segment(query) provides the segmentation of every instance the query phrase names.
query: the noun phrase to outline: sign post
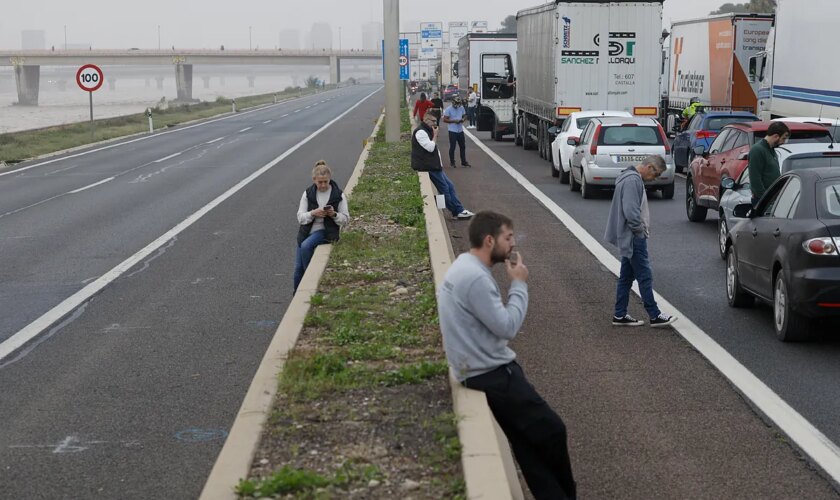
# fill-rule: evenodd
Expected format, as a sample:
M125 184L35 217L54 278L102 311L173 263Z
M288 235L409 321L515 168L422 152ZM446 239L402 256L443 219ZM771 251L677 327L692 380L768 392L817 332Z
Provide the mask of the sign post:
M93 92L99 89L104 82L104 78L102 70L97 66L93 64L86 64L79 68L76 75L76 81L78 86L84 91L89 92L90 112L91 134L91 139L94 139L95 127L93 117L93 103L92 98Z

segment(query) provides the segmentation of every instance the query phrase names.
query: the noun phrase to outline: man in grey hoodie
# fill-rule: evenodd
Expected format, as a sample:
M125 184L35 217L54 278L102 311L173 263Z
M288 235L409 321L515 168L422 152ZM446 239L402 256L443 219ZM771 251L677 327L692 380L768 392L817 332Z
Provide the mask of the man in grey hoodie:
M653 295L652 276L648 255L647 242L650 235L650 218L646 193L644 183L654 180L666 171L665 160L657 154L645 158L641 164L626 169L618 176L607 223L605 239L618 248L621 259L621 269L617 284L616 301L612 324L616 326L641 326L645 323L632 317L627 313L630 292L633 281L637 281L645 309L650 317L650 327L664 327L674 322L676 317L663 314L659 309Z

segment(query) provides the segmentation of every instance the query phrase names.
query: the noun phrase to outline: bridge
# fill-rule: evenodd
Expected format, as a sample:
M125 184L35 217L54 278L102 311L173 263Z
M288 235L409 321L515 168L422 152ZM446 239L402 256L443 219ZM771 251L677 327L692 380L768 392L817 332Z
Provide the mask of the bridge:
M381 60L381 52L377 50L330 50L326 49L302 50L226 50L222 47L216 50L204 49L150 50L144 49L112 50L108 49L86 50L0 50L0 66L13 66L18 94L18 105L37 105L40 85L40 66L80 66L84 64L111 65L173 65L175 72L178 102L192 102L193 65L227 64L232 65L317 65L330 67L330 83L338 83L340 79L340 63L342 59L377 61Z

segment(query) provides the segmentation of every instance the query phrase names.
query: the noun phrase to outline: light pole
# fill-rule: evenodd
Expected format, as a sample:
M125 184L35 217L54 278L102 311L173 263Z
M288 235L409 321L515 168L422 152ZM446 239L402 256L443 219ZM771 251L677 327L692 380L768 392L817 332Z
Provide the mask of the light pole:
M385 121L385 130L386 142L393 143L398 142L400 138L399 65L399 0L383 0L385 84L385 102L386 106Z
M66 52L67 48L67 27L68 26L64 25L64 49Z
M252 26L249 26L249 50L252 50Z
M162 49L161 48L161 40L160 29L160 25L157 25L158 44L158 50Z
M342 47L342 27L340 26L338 27L339 33L339 52L341 51Z

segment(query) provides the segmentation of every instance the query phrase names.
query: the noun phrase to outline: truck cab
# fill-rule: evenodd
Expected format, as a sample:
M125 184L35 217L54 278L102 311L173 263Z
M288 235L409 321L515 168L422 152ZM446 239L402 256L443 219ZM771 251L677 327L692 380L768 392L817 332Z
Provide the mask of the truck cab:
M775 28L771 28L767 41L766 49L751 57L749 64L750 82L758 84L757 103L757 107L756 114L763 120L768 120L773 119L770 112L771 104L773 77L773 58L775 38Z
M516 34L492 33L471 33L460 39L457 73L461 96L465 101L470 91L475 90L479 96L479 102L477 110L477 131L491 131L491 137L495 140L501 140L503 136L513 133L514 116L516 51Z

